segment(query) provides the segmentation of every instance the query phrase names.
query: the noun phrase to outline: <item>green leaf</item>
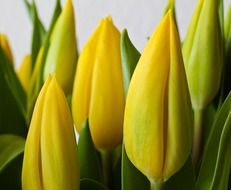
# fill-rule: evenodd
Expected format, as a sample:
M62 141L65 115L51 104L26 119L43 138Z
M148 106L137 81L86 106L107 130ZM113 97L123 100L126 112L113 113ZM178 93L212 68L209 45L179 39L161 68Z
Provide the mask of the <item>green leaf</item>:
M104 185L94 180L90 179L81 179L80 182L80 190L108 190Z
M122 70L123 75L124 89L126 95L127 93L129 84L133 73L140 57L140 53L138 51L134 46L130 40L126 29L125 29L122 31L120 44L121 48L121 52Z
M150 183L148 179L132 164L127 155L125 149L123 145L122 152L122 190L150 190Z
M194 190L195 188L195 179L194 168L193 168L191 156L190 155L184 166L173 176L167 181L164 184L163 190L170 190L168 189L175 190Z
M31 12L33 16L32 15L33 21L33 30L32 39L31 56L32 70L33 72L33 68L34 68L37 56L43 42L45 35L45 33L42 28L41 22L39 18L36 6L34 1L33 0L31 7Z
M33 22L35 18L34 17L33 11L33 7L32 3L29 3L28 0L24 0L25 5L28 13L32 22ZM46 31L45 28L40 19L38 20L39 24L39 28L41 33L45 35Z
M122 152L122 145L119 146L115 149L113 151L113 156L112 173L113 173L112 188L114 190L121 190L121 168Z
M21 189L21 171L22 167L23 153L25 141L26 140L18 136L8 135L0 135L0 185L1 189L15 189L13 190Z
M43 72L46 59L48 51L50 44L50 39L52 31L57 20L62 10L60 2L60 0L56 0L56 4L54 9L52 18L48 32L47 31L46 36L43 45L43 53L42 55L41 66L39 66L38 76L35 81L35 83L31 83L30 86L29 94L28 99L28 103L27 112L28 110L27 117L27 123L31 122L30 121L34 106L38 95L43 84ZM36 73L32 73L32 78L33 76Z
M81 180L83 178L93 179L97 181L102 181L102 178L101 167L99 159L98 154L94 146L91 136L89 128L88 120L86 120L83 125L79 136L78 147L78 152L80 167L80 176Z
M230 27L230 31L227 37L226 43L225 56L224 68L223 71L222 88L221 87L222 93L221 91L222 95L222 100L226 98L226 97L231 90L231 79L230 75L231 71L231 27ZM230 20L230 24L231 26L231 19ZM231 9L230 7L230 13L231 11ZM231 13L230 14L230 18L231 17Z
M25 141L25 139L21 137L13 135L0 135L0 173L5 169L8 164L19 155L23 153L24 149Z
M203 138L202 136L203 142L203 147L205 146L209 137L210 131L211 133L212 128L216 113L216 109L213 103L210 104L210 105L206 107L206 108L203 112Z
M220 139L218 154L216 163L215 172L213 178L212 184L210 188L212 190L219 190L228 189L229 176L230 172L231 162L231 142L230 138L231 132L231 109L230 107L230 111L224 126L221 136L221 141Z
M0 46L0 102L0 134L8 133L17 134L25 137L27 130L25 118L26 114L26 95L20 82L18 79L16 74L10 62L6 56L5 56L4 52Z
M225 159L230 159L231 156L227 149L228 148L224 145L228 145L230 150L230 141L231 131L229 128L231 127L229 119L231 110L231 93L230 93L222 106L216 116L209 138L205 147L204 152L202 159L201 167L199 173L198 179L196 185L196 189L199 190L210 189L208 190L213 189L214 184L216 184L217 176L226 176L227 172L225 168L222 167L227 167L227 166L230 161ZM227 178L223 177L223 181ZM226 180L226 184L228 183ZM229 154L229 156L226 155ZM230 165L229 168L230 170Z

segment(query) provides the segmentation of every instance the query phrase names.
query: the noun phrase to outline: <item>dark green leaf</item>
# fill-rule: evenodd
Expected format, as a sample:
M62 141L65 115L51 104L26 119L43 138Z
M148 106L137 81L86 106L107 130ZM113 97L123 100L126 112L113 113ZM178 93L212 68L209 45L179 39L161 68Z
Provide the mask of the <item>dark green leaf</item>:
M32 22L34 21L33 7L32 3L29 3L28 0L24 0L25 5L28 13ZM46 30L45 32L45 28L42 23L40 19L38 20L39 24L39 28L42 35L43 33L45 36Z
M96 150L92 141L88 123L88 120L86 120L83 125L79 136L78 147L80 167L80 178L86 178L93 179L97 181L102 181L102 176L99 158Z
M25 143L25 139L24 139L21 137L13 135L0 135L0 173L2 172L9 163L19 155L23 153Z
M26 95L22 87L10 62L6 56L5 55L1 47L0 48L0 102L0 134L9 133L17 134L25 137L27 129L25 120L26 112Z
M0 185L1 189L5 189L10 190L10 189L15 190L20 190L21 188L21 173L22 167L23 153L25 141L23 138L17 136L9 135L0 135Z
M33 72L33 68L34 68L37 56L43 42L45 35L45 34L42 28L41 28L42 26L40 24L41 22L38 16L38 14L36 6L34 1L33 0L31 7L31 12L33 16L32 15L33 21L33 30L32 39L31 56L32 70Z
M228 189L229 176L230 172L231 162L231 138L230 140L231 132L231 108L230 106L230 111L221 134L221 140L220 140L218 153L215 170L211 187L210 189L213 190L223 190Z
M113 151L113 164L112 169L113 175L112 186L112 190L121 190L121 167L122 151L122 147L121 145L119 146L114 150Z
M81 179L80 182L80 190L108 190L104 185L94 180L90 179Z
M124 146L123 145L122 152L122 190L150 190L150 183L148 179L133 165L127 156Z
M23 158L23 154L21 154L13 160L12 161L0 174L0 185L1 189L8 190L21 190L21 176L22 166Z
M210 104L210 105L206 107L206 108L203 112L203 138L202 136L203 142L203 148L207 142L209 135L212 129L210 128L212 128L216 113L216 109L213 103Z
M130 40L126 29L125 28L122 32L121 36L121 40L120 44L121 48L121 56L122 66L123 78L125 94L127 94L128 88L131 78L136 66L138 61L140 57L140 53L138 51L134 46Z
M194 190L195 188L195 178L194 169L192 163L191 157L190 155L184 166L173 176L166 182L165 182L163 190L170 190L168 189L175 190Z
M215 180L215 177L220 169L219 167L221 163L222 159L221 155L223 155L228 154L225 147L222 147L224 142L228 145L229 144L228 140L224 136L228 135L230 138L231 134L227 134L226 129L227 131L226 127L230 128L229 124L227 127L228 118L231 111L231 93L230 93L222 106L217 114L213 124L213 126L206 145L205 147L201 165L198 178L196 185L196 189L199 190L211 189L213 181ZM225 169L221 170L225 173ZM221 173L219 173L219 175L224 175ZM230 154L228 158L231 158ZM227 163L222 163L225 164Z

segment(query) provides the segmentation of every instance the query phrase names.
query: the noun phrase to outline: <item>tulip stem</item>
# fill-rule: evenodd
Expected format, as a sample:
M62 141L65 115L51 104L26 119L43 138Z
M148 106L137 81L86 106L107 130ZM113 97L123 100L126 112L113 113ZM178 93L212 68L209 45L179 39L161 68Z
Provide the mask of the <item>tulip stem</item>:
M113 160L112 151L107 151L107 150L105 151L101 151L102 161L103 174L104 184L110 189L112 189L112 162Z
M200 161L200 157L202 146L202 136L203 128L202 130L203 120L203 110L194 110L194 131L193 144L192 157L194 168L196 169L198 165L199 159Z
M151 182L151 190L162 190L163 188L163 183L161 182Z

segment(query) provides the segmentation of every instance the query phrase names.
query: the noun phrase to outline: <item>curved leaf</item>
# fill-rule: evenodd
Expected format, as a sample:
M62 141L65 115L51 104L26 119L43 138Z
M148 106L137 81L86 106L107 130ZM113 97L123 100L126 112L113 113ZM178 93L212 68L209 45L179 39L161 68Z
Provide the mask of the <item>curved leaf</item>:
M22 167L23 153L25 141L26 140L18 136L8 135L0 135L0 185L1 189L9 189L20 190L21 188L21 171Z
M127 156L124 146L123 145L122 152L122 190L150 190L150 183L148 179L133 165Z
M94 180L90 179L86 179L88 178L84 179L81 179L80 182L80 190L108 190L104 185Z
M23 153L24 149L25 141L26 140L21 137L12 135L0 135L0 174L8 164L19 155Z
M13 68L9 62L8 64L9 61L5 55L1 47L0 48L0 102L0 134L10 133L17 134L23 136L27 135L26 134L27 130L25 119L26 113L26 95L20 82L18 79L16 74Z
M28 0L24 0L25 5L28 13L30 17L32 22L33 22L34 18L33 10L33 6L32 3L29 3ZM45 28L42 23L40 19L38 20L39 24L39 28L41 33L44 34L46 33Z
M221 138L219 146L218 154L215 171L213 178L212 184L210 188L212 190L219 190L228 189L229 176L230 172L231 162L231 141L230 137L231 133L231 109L225 123L221 136Z
M230 93L222 106L217 114L214 122L212 128L211 132L204 150L204 154L202 160L201 167L199 173L198 179L196 185L196 189L199 190L210 189L215 177L220 168L218 168L222 159L220 156L227 153L224 147L222 149L222 145L226 140L226 144L230 144L229 143L225 137L224 139L224 133L228 133L226 132L222 132L227 130L226 127L227 127L226 123L228 118L231 111L231 93ZM231 136L231 133L227 135ZM220 173L220 175L224 175L222 174ZM225 170L222 171L225 172ZM227 163L222 163L225 164Z
M120 44L121 48L121 56L122 66L123 78L125 94L127 94L128 87L130 82L130 80L137 64L140 57L140 53L138 51L134 46L130 40L126 29L125 28L122 32L121 36L121 40Z
M31 7L31 11L33 22L33 30L32 39L31 56L32 70L32 72L35 65L36 59L40 48L43 42L45 35L45 31L43 29L43 25L42 27L41 22L38 16L38 14L36 6L34 1L33 0Z
M193 168L191 156L190 155L184 166L173 176L167 181L164 184L163 190L170 190L168 189L175 190L194 190L195 188L195 179L194 168Z
M80 169L80 179L84 178L93 179L97 181L102 181L102 173L101 173L99 157L98 158L97 152L94 146L91 136L89 128L88 120L87 119L84 123L79 136L78 146Z

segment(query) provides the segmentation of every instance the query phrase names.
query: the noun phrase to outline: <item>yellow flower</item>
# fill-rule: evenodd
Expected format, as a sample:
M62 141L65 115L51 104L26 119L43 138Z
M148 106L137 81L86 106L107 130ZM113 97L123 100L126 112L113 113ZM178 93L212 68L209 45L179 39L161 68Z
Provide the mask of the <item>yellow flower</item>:
M9 44L8 39L6 35L2 33L0 33L0 45L7 57L12 64L13 64L13 55Z
M77 150L73 124L70 111L64 94L57 82L55 78L48 77L38 97L35 107L30 126L25 147L23 164L22 175L22 186L23 190L39 190L43 189L68 190L78 189L79 185L79 171L77 159Z
M190 100L182 56L179 35L177 30L173 11L171 9L165 16L150 39L142 54L131 80L126 103L124 121L124 141L126 151L130 160L152 183L157 182L165 181L175 173L183 166L191 151L192 137L192 112Z
M31 76L31 59L30 55L26 55L23 60L17 72L18 77L24 89L27 94L29 93L29 88Z
M47 56L44 71L44 82L49 74L55 73L58 81L64 91L66 95L70 94L72 90L73 83L75 71L77 60L77 47L76 43L75 24L74 12L72 2L71 0L67 0L64 8L56 23L52 33L50 45Z
M212 100L218 92L220 86L221 76L223 64L223 45L221 25L219 15L219 10L218 1L214 0L199 0L197 6L195 10L185 39L182 47L183 55L187 77L190 93L193 108L196 110L200 110L205 108Z
M120 51L120 33L113 24L111 17L106 18L101 20L96 30L92 35L84 47L82 52L79 58L73 90L72 103L72 109L74 121L79 132L82 124L86 118L89 118L90 131L93 139L93 141L97 148L102 149L112 149L121 143L122 139L122 135L123 117L125 100L123 88L122 71Z

